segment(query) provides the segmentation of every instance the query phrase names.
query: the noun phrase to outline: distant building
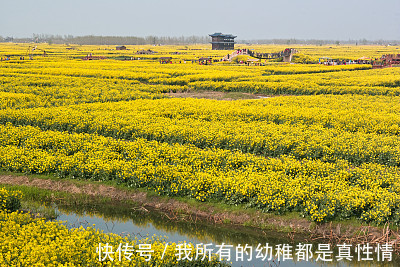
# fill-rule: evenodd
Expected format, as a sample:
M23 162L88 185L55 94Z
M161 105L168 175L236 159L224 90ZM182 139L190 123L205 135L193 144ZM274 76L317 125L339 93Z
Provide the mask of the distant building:
M120 46L118 46L117 45L116 50L127 50L126 46L122 46L124 45Z
M215 34L211 34L208 36L212 37L212 43L211 41L212 46L212 50L234 50L234 38L238 37L230 34L214 33Z
M387 55L383 55L380 59L376 59L371 62L373 68L395 67L400 67L400 54L385 54ZM363 63L366 61L361 58L357 61L362 60ZM368 62L369 61L365 62L368 63Z

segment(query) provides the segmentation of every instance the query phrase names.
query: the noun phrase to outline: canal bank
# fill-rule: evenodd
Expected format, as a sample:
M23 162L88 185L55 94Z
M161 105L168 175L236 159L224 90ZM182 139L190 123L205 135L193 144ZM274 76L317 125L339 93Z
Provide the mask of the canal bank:
M203 203L191 200L163 197L141 190L123 188L119 186L95 182L61 179L40 175L22 175L7 173L3 173L0 177L0 183L15 189L23 189L24 194L29 200L38 201L54 205L61 209L66 210L70 207L80 210L70 211L78 216L86 216L91 213L100 212L107 215L107 211L116 213L115 218L124 217L128 210L130 214L141 214L137 218L146 218L147 222L151 218L151 225L156 225L160 222L174 226L181 224L190 228L183 227L183 232L192 233L196 227L205 227L202 233L218 233L208 240L215 242L226 243L230 241L228 234L222 234L224 228L226 233L232 233L243 238L234 242L239 243L249 243L256 244L265 242L266 237L289 243L329 243L334 244L346 242L356 244L393 242L398 235L398 231L387 226L379 227L350 222L336 222L321 224L316 224L304 218L300 218L298 214L275 215L244 207L234 207L218 203ZM190 236L185 239L191 240ZM272 244L276 242L268 241Z

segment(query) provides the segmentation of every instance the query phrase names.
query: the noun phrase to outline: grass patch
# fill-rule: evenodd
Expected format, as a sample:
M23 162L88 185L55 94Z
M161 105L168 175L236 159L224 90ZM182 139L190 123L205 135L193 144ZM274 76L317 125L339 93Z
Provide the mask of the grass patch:
M55 208L44 203L35 201L22 201L21 204L21 210L26 211L28 211L36 217L42 217L49 220L56 219L59 215L59 214Z

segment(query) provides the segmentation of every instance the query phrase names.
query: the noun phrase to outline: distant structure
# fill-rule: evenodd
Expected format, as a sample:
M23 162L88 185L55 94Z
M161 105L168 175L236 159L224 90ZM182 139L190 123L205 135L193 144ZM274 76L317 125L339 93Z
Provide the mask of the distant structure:
M385 54L387 55L383 55L380 59L376 59L373 61L372 62L372 67L375 68L394 67L400 67L400 54Z
M213 33L215 34L211 34L208 36L212 37L212 43L211 41L212 46L212 50L233 50L234 48L234 38L238 37L231 34Z
M283 62L291 62L293 54L297 53L299 52L295 49L291 48L286 48L285 50L277 53L257 53L250 50L247 50L249 55L260 59L270 59L283 58Z
M116 50L127 50L126 46L122 45L123 46L118 46L117 45Z

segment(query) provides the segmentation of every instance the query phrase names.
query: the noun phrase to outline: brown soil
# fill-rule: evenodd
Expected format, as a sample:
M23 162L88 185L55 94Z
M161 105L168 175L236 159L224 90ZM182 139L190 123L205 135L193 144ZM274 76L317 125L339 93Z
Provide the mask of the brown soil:
M361 244L369 242L370 244L387 242L392 243L395 248L400 252L400 232L392 230L387 225L384 229L370 226L355 226L327 223L317 225L303 218L287 218L275 216L258 211L250 213L242 212L233 212L221 211L210 204L205 203L202 209L172 198L164 198L156 196L150 196L144 192L129 190L122 190L115 187L101 184L96 182L77 185L70 181L64 180L59 181L22 176L0 175L0 184L22 185L31 186L43 189L68 192L75 194L85 194L95 196L107 197L117 202L129 200L133 202L145 211L151 210L163 213L164 215L172 220L182 220L195 222L200 221L206 221L214 223L228 223L232 225L242 225L246 224L259 229L280 230L285 229L289 237L294 238L302 233L302 238L308 241L316 241L323 240L328 241L334 244L346 242L347 243Z
M251 99L260 99L264 98L273 97L271 96L263 95L247 93L237 92L230 92L210 91L186 91L188 92L183 92L167 93L165 94L171 97L182 98L200 98L205 99L226 100L230 100Z

